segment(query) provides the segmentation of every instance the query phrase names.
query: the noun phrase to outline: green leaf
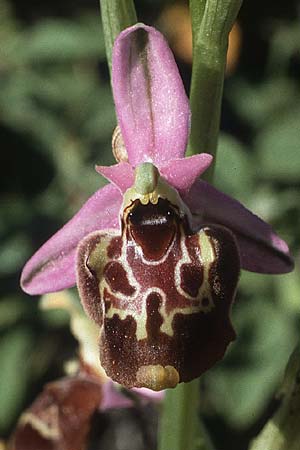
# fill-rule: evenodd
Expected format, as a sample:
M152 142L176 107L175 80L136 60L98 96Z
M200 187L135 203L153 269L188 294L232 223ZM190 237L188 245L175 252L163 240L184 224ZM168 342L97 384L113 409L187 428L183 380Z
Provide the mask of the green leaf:
M216 409L234 427L242 428L253 424L263 411L277 387L286 364L287 358L295 344L297 337L296 328L292 317L288 314L284 314L281 308L271 303L266 303L266 300L256 300L252 298L249 302L240 304L235 307L234 322L237 333L237 341L231 345L230 349L222 364L213 369L208 375L209 383Z
M15 324L21 319L25 317L28 311L28 305L24 299L13 297L9 297L1 300L0 303L0 332Z
M7 237L5 241L0 244L0 275L7 275L12 273L18 271L30 253L31 248L28 237L22 233L17 233L11 237Z
M269 73L280 73L286 74L288 71L291 58L299 52L300 31L298 22L296 19L293 24L290 22L286 23L282 22L281 25L276 28L273 35L272 35L270 48L269 63L268 65Z
M97 18L88 18L85 22L77 23L65 20L48 20L37 24L30 33L24 35L23 38L22 56L25 61L30 61L34 63L44 61L49 61L52 65L54 61L66 62L69 60L74 60L92 58L98 57L104 54L104 44L103 35L101 32L101 21Z
M293 314L298 316L300 319L300 310L299 306L300 292L300 275L298 266L296 266L294 271L288 274L282 275L277 276L275 280L275 286L276 284L278 298L280 303L285 310Z
M259 165L263 175L272 179L285 182L289 184L292 182L299 182L300 178L300 153L299 149L300 137L300 108L293 109L282 115L275 121L271 123L261 131L257 138L255 147L258 154L259 161Z
M281 116L283 112L288 111L295 105L299 105L299 99L298 86L293 82L284 77L277 77L258 85L250 83L242 79L238 80L227 89L227 96L233 103L235 108L240 116L251 123L252 126L258 129L262 129L267 124L271 123L276 117Z
M17 328L4 336L0 343L0 359L1 363L0 380L0 397L1 401L0 416L0 433L5 430L16 420L24 401L29 382L29 366L30 354L34 345L33 340L33 336L27 328Z
M248 198L250 193L252 192L254 179L253 178L254 172L252 159L247 152L247 149L239 142L234 138L226 134L222 133L219 139L217 158L215 169L214 182L216 187L232 196L237 197L241 200Z

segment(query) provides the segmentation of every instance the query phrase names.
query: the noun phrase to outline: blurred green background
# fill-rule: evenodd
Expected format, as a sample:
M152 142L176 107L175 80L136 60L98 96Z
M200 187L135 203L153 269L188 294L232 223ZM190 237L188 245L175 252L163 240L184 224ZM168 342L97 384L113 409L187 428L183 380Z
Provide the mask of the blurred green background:
M104 181L94 170L94 164L113 164L110 143L115 120L98 3L91 0L44 1L0 0L0 137L1 141L0 266L0 438L8 437L23 409L30 404L45 383L63 375L63 362L75 354L76 342L69 330L68 318L61 312L43 312L38 309L38 298L31 298L20 290L19 279L22 266L37 248L61 226ZM280 382L288 357L300 336L300 283L299 276L300 220L300 36L299 18L300 6L298 1L244 0L235 34L232 38L232 58L226 79L215 184L227 193L234 196L270 223L289 244L297 263L294 273L283 276L264 276L243 272L233 313L238 339L230 348L224 360L202 378L201 409L208 427L213 433L218 450L245 450L250 439L259 431L273 406L272 397ZM175 53L187 90L190 82L189 29L184 20L187 2L139 0L136 4L139 19L160 28L166 34ZM109 449L114 448L112 433Z

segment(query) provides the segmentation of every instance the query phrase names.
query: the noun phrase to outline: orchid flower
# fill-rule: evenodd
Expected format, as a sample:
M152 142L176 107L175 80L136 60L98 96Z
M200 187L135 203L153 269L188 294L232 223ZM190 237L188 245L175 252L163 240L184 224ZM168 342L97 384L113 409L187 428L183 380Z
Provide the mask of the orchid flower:
M236 291L240 268L261 273L283 273L292 270L293 264L287 244L273 232L271 227L239 203L199 178L212 162L211 155L204 153L184 158L189 132L190 108L174 58L163 36L153 28L139 23L123 31L114 42L112 64L112 84L119 129L113 140L117 164L110 167L99 166L95 169L109 180L110 184L97 191L71 220L35 253L24 268L21 281L23 289L30 294L39 294L61 290L77 284L84 309L100 328L100 360L108 376L127 387L145 387L156 390L172 387L197 377L222 358L228 345L236 336L230 320L230 310Z

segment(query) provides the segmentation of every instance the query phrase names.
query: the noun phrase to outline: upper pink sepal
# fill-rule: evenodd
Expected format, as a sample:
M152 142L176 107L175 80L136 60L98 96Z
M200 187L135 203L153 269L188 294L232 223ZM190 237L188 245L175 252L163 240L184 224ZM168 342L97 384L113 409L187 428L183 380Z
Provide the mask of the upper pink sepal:
M294 266L293 258L290 254L289 249L285 241L280 238L272 229L269 225L242 205L241 203L216 189L211 185L199 179L194 185L185 199L187 204L193 213L198 215L195 219L195 226L205 223L214 223L223 225L232 231L236 237L239 248L242 268L253 272L262 273L277 274L290 272Z
M121 162L112 166L96 166L95 168L97 172L103 176L117 187L118 187L122 194L133 185L134 181L134 172L133 168L129 163L125 162Z
M174 187L179 191L181 195L187 194L191 187L199 176L209 167L213 159L212 155L203 153L186 158L174 159L163 165L160 169L160 174Z
M83 206L70 221L45 243L32 257L27 263L22 271L21 280L22 289L29 294L36 295L57 291L73 286L76 282L75 263L75 256L78 243L89 233L93 231L111 228L117 228L119 225L119 213L122 201L122 197L118 189L112 185L108 185L97 191Z
M118 120L127 151L130 164L134 166L146 161L151 162L159 167L167 160L184 157L189 131L190 112L189 104L180 75L173 56L164 37L154 28L141 24L137 24L123 31L116 39L113 50L112 65L112 81L114 98Z

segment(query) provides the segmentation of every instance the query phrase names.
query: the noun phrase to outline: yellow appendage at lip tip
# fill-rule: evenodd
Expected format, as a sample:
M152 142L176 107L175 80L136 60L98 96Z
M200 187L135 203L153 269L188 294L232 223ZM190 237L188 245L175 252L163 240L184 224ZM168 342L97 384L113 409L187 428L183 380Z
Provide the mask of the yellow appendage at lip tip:
M136 375L137 381L140 386L145 387L151 389L155 391L159 391L164 389L176 387L179 382L179 376L178 372L174 367L169 365L164 367L160 365L146 365L139 368Z

